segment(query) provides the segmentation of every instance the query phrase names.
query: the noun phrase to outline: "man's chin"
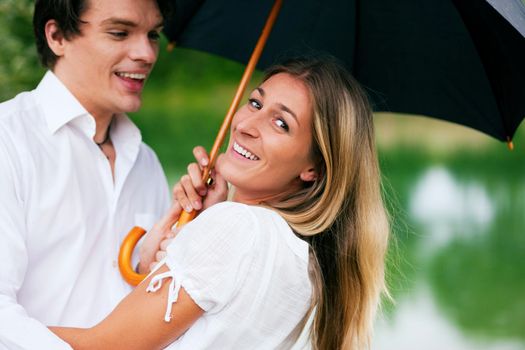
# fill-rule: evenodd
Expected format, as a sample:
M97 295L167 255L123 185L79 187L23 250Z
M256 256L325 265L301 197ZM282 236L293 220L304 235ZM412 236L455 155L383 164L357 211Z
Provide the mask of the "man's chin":
M142 100L139 98L134 98L136 99L131 99L122 104L119 109L124 113L131 113L139 111L142 105Z

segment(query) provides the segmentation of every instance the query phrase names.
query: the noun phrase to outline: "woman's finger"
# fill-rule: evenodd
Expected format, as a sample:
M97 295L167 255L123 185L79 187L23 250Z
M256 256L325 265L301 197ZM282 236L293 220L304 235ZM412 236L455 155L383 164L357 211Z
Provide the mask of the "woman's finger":
M165 240L161 241L159 249L161 250L159 251L166 251L166 250L169 245L173 240L173 238L169 238L167 239L163 239Z
M209 158L207 153L203 146L195 146L193 150L193 154L201 169L209 165Z
M165 251L159 250L156 254L156 261L159 262L167 256L165 255L167 255Z
M181 178L181 182L180 182L184 190L185 195L190 204L191 207L196 210L200 210L202 207L202 199L200 195L199 195L193 185L193 183L189 175L186 175Z
M207 192L207 188L206 184L202 180L202 171L196 163L190 163L187 168L188 174L190 177L193 185L195 189L201 197L205 196Z
M190 212L194 209L191 203L191 199L185 190L188 188L192 189L190 176L186 174L182 176L179 182L174 186L173 191L174 201L179 203L179 204L185 211Z
M208 189L208 194L205 199L203 205L204 209L208 208L214 204L225 201L227 199L228 191L228 185L222 176L218 173L213 173L214 181L213 186Z

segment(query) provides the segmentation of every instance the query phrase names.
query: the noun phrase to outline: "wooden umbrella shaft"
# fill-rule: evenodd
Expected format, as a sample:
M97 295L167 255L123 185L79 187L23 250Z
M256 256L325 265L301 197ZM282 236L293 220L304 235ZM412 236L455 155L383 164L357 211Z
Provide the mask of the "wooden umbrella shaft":
M282 4L282 0L276 0L273 5L264 27L253 51L249 61L246 67L232 102L219 130L209 155L209 165L203 169L202 180L207 182L219 154L220 149L228 133L234 115L239 105L243 95L254 71L276 20ZM180 227L193 219L196 214L195 210L189 213L183 211L176 226Z
M210 153L210 160L208 166L203 169L202 178L204 182L207 182L211 171L215 164L221 147L228 133L234 114L238 107L258 61L261 55L269 35L282 5L282 0L275 0L274 4L269 15L258 41L247 65L233 100L218 133ZM139 284L146 276L145 274L139 274L134 271L131 265L131 257L135 246L139 239L144 235L145 231L139 227L134 227L128 234L121 245L118 262L120 271L124 279L130 284L134 286ZM196 214L195 210L190 213L183 211L178 220L177 225L179 227L192 220Z
M254 70L261 55L272 28L282 5L282 0L276 0L272 8L268 18L244 72L233 100L222 124L210 153L210 163L203 173L203 180L206 181L209 174L209 169L213 168L221 146L225 138L228 133L231 122L253 73Z

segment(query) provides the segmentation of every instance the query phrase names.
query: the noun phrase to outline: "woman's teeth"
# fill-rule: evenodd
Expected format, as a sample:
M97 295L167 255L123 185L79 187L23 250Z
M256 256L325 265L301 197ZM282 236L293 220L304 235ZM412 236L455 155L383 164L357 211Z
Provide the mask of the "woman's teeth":
M234 141L233 148L238 154L239 154L248 159L253 160L259 160L259 158L255 155L251 153L235 142Z

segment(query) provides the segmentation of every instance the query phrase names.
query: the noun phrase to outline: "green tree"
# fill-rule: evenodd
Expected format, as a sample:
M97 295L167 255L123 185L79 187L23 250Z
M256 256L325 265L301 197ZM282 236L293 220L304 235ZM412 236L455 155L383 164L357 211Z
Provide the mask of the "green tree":
M0 72L1 79L0 90L0 102L12 97L22 90L26 90L34 88L43 74L44 69L39 62L34 42L34 38L32 28L32 17L34 1L28 0L0 0Z

